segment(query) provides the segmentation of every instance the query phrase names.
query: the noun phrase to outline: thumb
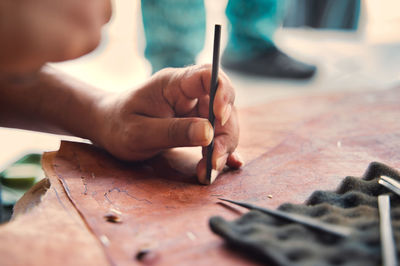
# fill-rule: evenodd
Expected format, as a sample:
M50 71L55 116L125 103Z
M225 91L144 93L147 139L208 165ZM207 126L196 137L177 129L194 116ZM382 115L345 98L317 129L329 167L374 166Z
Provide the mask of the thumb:
M176 147L201 146L206 146L210 144L213 138L214 133L211 125L207 119L199 118L148 118L145 124L149 142L147 145L149 149L162 149Z

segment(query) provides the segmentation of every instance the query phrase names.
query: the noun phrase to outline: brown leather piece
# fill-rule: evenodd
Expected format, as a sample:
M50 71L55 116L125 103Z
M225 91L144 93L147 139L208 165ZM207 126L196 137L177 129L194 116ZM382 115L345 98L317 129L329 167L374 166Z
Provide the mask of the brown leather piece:
M285 202L302 203L313 190L333 190L345 176L360 176L371 161L379 161L400 169L400 89L369 92L347 93L302 97L272 102L265 105L240 111L241 133L240 151L248 164L239 171L226 171L218 177L214 184L207 186L197 185L194 167L200 152L193 154L193 150L171 151L143 163L122 163L92 145L64 142L53 161L54 168L72 201L96 236L102 240L106 252L112 263L122 265L138 262L137 256L157 265L172 265L180 263L189 263L203 265L237 265L252 264L253 262L225 248L222 241L212 234L208 226L209 217L219 215L229 220L237 217L236 208L228 208L218 202L218 197L253 203L260 206L275 207ZM103 217L112 208L121 212L122 223L109 223Z
M63 187L58 178L55 174L51 164L56 152L44 154L42 165L46 173L47 178L42 181L29 190L19 201L14 207L13 220L6 224L0 226L0 265L69 265L73 266L78 265L108 265L107 259L98 240L88 230L86 225L66 194Z

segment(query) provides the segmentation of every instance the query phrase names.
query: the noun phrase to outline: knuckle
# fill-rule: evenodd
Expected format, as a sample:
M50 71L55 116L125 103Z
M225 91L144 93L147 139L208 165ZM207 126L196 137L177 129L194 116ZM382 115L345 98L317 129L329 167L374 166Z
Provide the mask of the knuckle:
M199 64L198 67L200 70L208 70L212 68L212 65L209 63L202 63L204 64Z
M156 75L165 76L169 75L175 71L176 71L176 68L171 67L168 67L164 68L155 73Z
M190 72L192 73L196 73L202 76L207 78L211 78L212 65L208 63L202 63L204 64L200 64L189 67Z
M220 140L214 142L214 152L217 154L221 154L225 153L225 149L226 150L224 145L223 144L221 139L218 139Z
M142 129L141 131L135 124L131 124L130 126L126 127L123 129L122 138L122 144L121 142L122 147L126 148L131 152L141 151L143 145L145 145L143 137Z
M168 126L168 139L169 143L173 143L180 139L179 133L180 131L180 124L177 120L173 119L174 120L171 120Z

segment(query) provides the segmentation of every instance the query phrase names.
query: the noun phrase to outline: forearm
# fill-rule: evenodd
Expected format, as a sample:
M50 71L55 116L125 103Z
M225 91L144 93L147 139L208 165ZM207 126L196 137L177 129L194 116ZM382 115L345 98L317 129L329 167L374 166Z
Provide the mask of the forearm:
M22 79L14 77L1 77L0 84L0 126L18 128L53 133L71 135L89 139L95 141L97 128L100 122L98 110L98 103L105 93L105 92L95 89L64 74L63 74L52 68L45 66L36 74Z

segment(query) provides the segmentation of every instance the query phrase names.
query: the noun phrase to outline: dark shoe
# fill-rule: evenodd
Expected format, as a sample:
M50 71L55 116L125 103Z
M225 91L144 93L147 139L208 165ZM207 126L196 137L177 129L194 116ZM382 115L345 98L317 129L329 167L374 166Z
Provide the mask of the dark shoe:
M290 57L278 49L274 47L254 57L237 59L225 51L221 59L222 66L228 70L234 70L249 74L258 75L269 77L277 78L300 79L307 79L313 76L316 71L316 67L312 65L306 64L296 60Z

